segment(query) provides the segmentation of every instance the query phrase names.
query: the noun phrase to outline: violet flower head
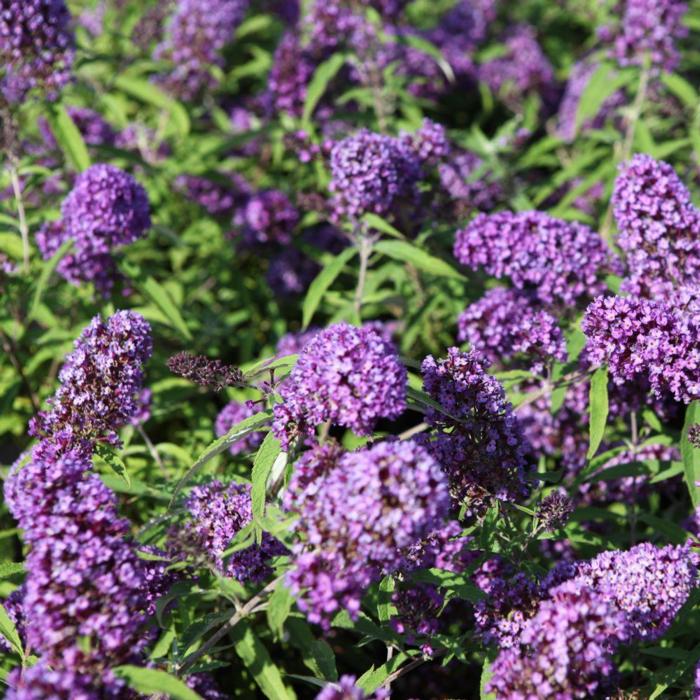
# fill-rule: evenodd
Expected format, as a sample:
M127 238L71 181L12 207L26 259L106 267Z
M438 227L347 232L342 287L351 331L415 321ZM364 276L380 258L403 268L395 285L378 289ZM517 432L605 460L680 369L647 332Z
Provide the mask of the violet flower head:
M501 94L505 102L513 108L521 104L527 92L535 91L547 98L554 86L554 73L551 63L543 52L537 40L534 28L527 25L519 25L512 30L504 41L506 53L483 64L479 70L479 78L486 83L494 93Z
M187 511L186 522L171 532L171 551L182 556L203 560L212 566L224 576L232 577L241 582L260 581L268 577L273 572L267 560L286 551L279 541L265 532L260 545L253 544L226 557L224 555L234 537L252 521L250 486L233 482L225 485L217 479L207 484L193 488L185 503Z
M200 386L219 391L229 386L245 386L245 376L240 368L227 364L218 358L210 358L203 355L197 355L184 351L171 356L167 362L167 367L171 372L188 380Z
M451 147L444 127L438 123L426 118L419 129L415 133L402 135L403 140L413 149L420 162L427 165L435 165L447 158L450 153Z
M244 241L250 245L271 243L286 245L291 243L293 230L299 222L300 214L290 201L286 194L278 190L266 190L261 192L251 195L241 213L236 218L236 222L242 224Z
M487 360L475 352L464 353L455 348L449 348L447 358L436 361L432 356L426 357L422 365L424 389L444 410L428 409L425 419L434 430L427 442L428 449L448 474L453 495L460 502L467 502L476 513L493 497L508 501L518 501L525 497L529 490L525 481L528 446L517 418L501 384L486 373Z
M344 455L324 473L325 465L319 469L320 475L300 487L315 490L316 498L304 494L295 496L294 501L302 507L296 530L301 537L294 550L296 567L288 574L288 583L310 621L327 627L334 614L344 607L354 619L358 613L362 596L367 588L384 574L396 571L406 559L403 551L420 541L442 525L449 511L450 503L447 480L438 466L428 453L413 441L400 442L380 442L372 447ZM318 453L322 459L328 456Z
M199 205L212 216L232 216L236 208L245 202L250 193L247 183L237 173L225 173L211 178L201 175L181 175L176 180L176 186L193 202Z
M630 276L624 283L624 291L651 296L666 295L674 287L695 282L700 274L700 213L693 204L688 190L670 165L638 153L628 162L622 165L615 183L612 201L619 232L618 243L625 254Z
M89 108L70 106L67 111L81 134L86 144L91 146L114 145L117 136L115 130L104 119L99 113ZM38 122L39 131L47 148L53 150L59 147L46 119L40 118Z
M240 403L235 401L231 401L220 411L216 419L215 426L215 430L217 437L222 437L235 425L256 413L254 406L249 402ZM264 437L264 433L260 432L253 432L235 442L229 448L229 452L234 456L243 453L253 453L260 445Z
M368 696L361 688L356 685L356 680L355 676L349 675L342 675L337 683L328 683L316 697L316 700L385 700L388 696L387 692L381 689Z
M77 248L87 248L93 253L106 253L119 246L130 244L142 237L150 227L151 223L149 202L144 188L129 174L114 166L106 164L96 164L79 174L72 190L62 204L62 218L69 235L75 239Z
M74 55L74 38L70 25L71 17L64 0L0 0L0 59L3 69L0 79L0 89L9 102L21 102L29 91L36 88L44 92L50 100L71 80Z
M540 604L538 611L524 626L517 644L500 652L491 669L493 674L486 687L487 692L494 692L500 698L536 698L543 697L570 700L594 696L604 680L616 671L611 656L616 645L620 640L619 631L625 628L624 616L602 596L579 581L572 580L559 585L551 591L551 597Z
M494 288L468 307L458 318L458 337L461 342L467 342L493 364L501 360L506 361L518 356L525 356L533 373L540 373L554 361L565 362L567 358L566 340L554 317L525 296L513 290L502 288Z
M98 315L75 342L74 349L67 357L58 377L60 385L53 397L49 400L50 409L37 414L30 426L31 434L42 436L55 444L67 447L79 441L104 439L114 443L117 439L116 430L125 425L142 409L140 398L143 385L143 365L152 355L152 343L149 324L138 314L130 311L119 311L104 321Z
M689 5L683 0L625 0L624 10L611 53L614 58L623 66L635 65L642 66L648 61L654 70L673 71L680 63L680 55L676 42L687 35L687 28L682 24Z
M492 209L503 196L503 186L494 177L480 157L473 153L466 151L457 151L439 165L438 170L440 181L447 194L460 205L469 210L474 209L485 211Z
M192 100L205 90L213 89L218 84L212 69L223 67L222 51L227 44L233 40L235 31L247 11L247 0L178 0L177 7L170 21L165 40L155 49L154 58L169 60L172 65L170 72L161 80L167 89L185 100Z
M562 490L556 490L548 495L539 503L536 513L543 529L550 532L554 532L562 528L568 521L575 509L574 501Z
M286 448L295 437L311 437L316 427L327 421L350 429L359 435L369 435L379 418L395 419L406 407L406 372L393 345L388 343L374 329L353 327L346 323L339 323L317 333L303 348L296 366L280 388L281 403L274 407L273 431Z
M625 615L630 638L638 640L655 640L660 638L668 629L693 590L698 584L698 572L695 558L688 545L657 547L649 543L642 543L626 551L604 552L581 566L577 580L599 592Z
M578 301L594 297L604 292L606 288L601 278L609 272L619 270L617 263L601 237L584 224L556 219L542 212L499 212L491 215L481 214L472 220L467 227L457 232L454 248L455 257L464 265L474 270L481 268L496 278L508 278L516 288L529 293L546 305L574 306Z
M589 306L582 323L582 328L587 337L586 356L593 365L608 364L611 379L618 385L647 380L654 394L660 399L669 394L676 400L687 404L700 397L700 329L699 292L695 290L681 290L668 301L659 299L655 300L637 297L600 297Z
M268 88L271 98L272 106L275 112L285 112L297 117L302 115L306 97L307 86L315 70L315 66L307 54L302 48L298 34L294 32L288 32L282 39L275 52L268 82Z
M422 175L419 156L401 139L378 134L364 129L336 143L331 150L330 163L332 179L329 187L334 196L333 203L336 216L356 219L369 212L386 217L396 213L402 204L414 207L417 196L417 184Z
M43 659L31 667L14 669L8 677L9 687L6 696L7 700L99 700L105 697L120 697L117 693L121 692L123 698L129 698L130 694L124 683L97 683L95 678L91 675L70 670L59 670L51 668Z

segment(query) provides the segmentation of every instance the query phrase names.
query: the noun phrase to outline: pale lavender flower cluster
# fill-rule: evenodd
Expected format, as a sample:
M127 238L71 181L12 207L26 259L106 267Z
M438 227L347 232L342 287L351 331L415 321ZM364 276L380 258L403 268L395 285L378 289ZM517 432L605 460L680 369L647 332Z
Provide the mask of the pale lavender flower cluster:
M426 420L435 431L426 442L427 447L449 476L452 492L458 502L467 502L472 510L479 513L492 497L508 501L518 501L527 496L528 488L525 480L528 446L517 418L501 384L485 372L489 362L476 352L463 353L456 348L449 348L447 358L437 361L430 355L422 363L424 390L441 406L441 410L427 409Z
M561 584L552 590L549 599L541 603L536 614L524 625L517 644L500 652L491 668L493 674L486 687L487 692L494 692L500 698L511 700L542 697L570 700L595 696L605 678L613 674L615 670L611 653L620 639L620 631L625 629L625 616L603 597L580 581L572 580Z
M120 310L105 322L98 315L75 342L74 349L67 357L58 377L60 385L54 396L49 400L50 410L37 414L30 426L30 432L60 446L71 446L83 441L107 440L114 443L117 439L115 431L129 422L132 416L143 409L140 399L143 379L142 365L151 357L152 345L149 325L138 313Z
M0 88L5 98L11 102L20 102L31 89L37 88L45 92L48 98L54 97L71 79L74 56L74 39L70 24L71 17L64 0L0 0L0 60L3 64L0 76Z
M316 700L385 700L388 696L388 691L381 689L370 695L368 695L360 688L356 684L356 680L355 676L349 675L342 675L337 683L330 683L326 685L316 697Z
M693 590L698 584L697 556L692 553L688 545L657 547L649 543L642 543L627 551L603 552L590 561L581 565L577 579L599 592L625 615L629 639L656 640L666 632Z
M172 69L162 80L167 89L184 99L192 100L203 91L216 87L217 80L212 69L223 67L223 62L221 53L225 46L233 40L235 30L242 20L247 10L247 2L243 0L178 0L177 7L169 23L166 39L157 47L154 55L158 59L164 59L172 62Z
M625 0L624 9L619 28L615 34L612 55L622 66L635 65L643 66L648 61L655 70L672 71L679 65L680 57L676 42L687 35L687 29L682 22L689 6L684 0ZM603 39L610 39L611 30L606 27L601 32Z
M505 54L484 63L479 70L479 78L487 84L493 92L501 95L506 103L514 108L521 104L526 93L534 91L545 97L552 91L554 84L554 73L551 63L543 52L537 40L534 28L527 25L519 25L513 29L505 39Z
M215 430L217 437L222 437L235 425L256 413L255 407L249 402L240 403L236 401L231 401L221 410L217 416L215 424ZM252 453L259 447L264 437L264 433L260 432L253 432L235 442L230 446L229 451L233 456L244 453Z
M624 281L624 289L628 292L652 296L666 295L675 287L697 281L700 271L700 212L692 203L690 193L670 165L639 153L621 167L616 181L612 200L615 218L620 232L617 243L625 253L629 277Z
M618 269L616 263L602 238L588 227L579 223L560 220L538 211L516 213L502 212L489 215L481 214L472 220L467 227L457 232L454 248L455 257L463 264L474 270L481 268L498 279L508 278L516 288L530 293L546 305L562 304L573 307L579 300L596 297L606 290L601 278L610 271Z
M661 398L670 393L676 401L688 403L700 397L700 315L698 308L698 294L696 290L683 290L668 301L635 297L599 297L588 307L581 326L587 337L586 354L592 365L608 365L611 378L617 385L647 380L654 394Z
M336 216L356 219L369 212L385 217L396 215L401 206L415 206L417 195L417 184L422 175L420 158L404 140L363 130L336 143L331 150L330 163L332 178L329 188L334 195L333 204Z
M327 421L351 429L358 435L369 435L379 418L396 418L406 407L406 371L400 361L395 348L384 340L379 333L371 329L354 327L340 322L316 334L303 348L296 366L280 388L281 403L274 407L273 431L286 448L296 437L311 437L316 427Z
M449 511L450 501L447 481L439 467L426 451L413 441L379 442L370 448L342 455L330 469L327 454L318 454L326 461L315 473L297 483L298 487L312 490L313 495L304 493L292 496L291 501L301 508L296 532L303 537L295 547L295 567L288 575L288 583L310 621L328 627L333 616L343 608L355 619L359 611L361 599L366 589L383 575L398 570L405 560L404 550L417 543L442 525Z
M101 294L108 296L117 274L111 252L142 237L151 226L150 209L147 194L141 185L129 174L112 165L100 164L91 167L79 175L72 190L62 204L62 220L45 224L37 234L37 243L45 259L50 258L65 241L74 240L74 250L59 262L58 271L70 282L77 284L81 281L90 281Z
M492 364L524 354L533 373L540 373L554 361L565 362L567 358L566 341L556 319L525 296L513 290L495 287L461 313L458 320L458 339L463 342L469 342L472 348L482 354Z
M252 521L252 509L249 484L232 482L226 485L215 479L209 483L193 488L185 502L187 513L185 522L172 530L170 536L170 548L174 554L201 560L212 566L223 576L232 577L241 582L256 582L267 578L272 571L268 562L272 557L285 553L284 547L268 533L263 534L262 542L234 552L226 558L225 553L235 536Z

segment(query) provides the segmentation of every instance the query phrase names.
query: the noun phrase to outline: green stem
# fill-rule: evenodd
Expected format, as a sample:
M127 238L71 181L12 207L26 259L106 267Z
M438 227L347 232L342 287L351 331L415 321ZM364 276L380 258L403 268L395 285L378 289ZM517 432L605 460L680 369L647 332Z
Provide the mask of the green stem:
M25 274L29 271L30 248L29 247L29 233L23 200L21 184L16 165L11 159L9 166L9 170L12 186L17 208L19 221L19 226L23 250L23 270Z

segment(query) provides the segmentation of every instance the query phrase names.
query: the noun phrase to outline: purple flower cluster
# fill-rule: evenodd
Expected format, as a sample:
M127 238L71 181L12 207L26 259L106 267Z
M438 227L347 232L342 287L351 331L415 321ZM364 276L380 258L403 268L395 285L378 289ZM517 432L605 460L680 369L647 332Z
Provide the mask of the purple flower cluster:
M31 433L62 447L74 445L84 441L106 440L110 442L117 441L116 430L128 423L143 408L140 400L143 378L142 365L150 358L152 347L149 324L138 314L130 311L119 311L104 322L98 315L75 342L74 349L67 357L59 375L60 387L49 401L50 409L37 415L30 425Z
M221 53L223 49L233 38L235 30L242 20L247 10L247 0L178 0L177 7L170 21L166 38L156 49L154 54L156 58L171 61L172 67L170 73L162 79L166 88L183 99L191 100L198 96L202 91L214 88L217 84L213 69L221 68L223 64Z
M441 406L441 410L429 409L425 418L434 430L425 444L449 476L452 491L458 502L466 501L472 510L478 513L491 497L511 501L521 500L529 493L525 480L528 448L521 427L500 383L486 373L488 361L475 352L464 353L455 348L450 348L446 359L437 361L430 355L423 361L422 370L425 391Z
M112 165L98 164L81 173L62 205L62 220L45 224L37 235L37 242L44 258L49 259L66 240L74 240L74 250L62 259L58 267L59 272L70 282L90 281L105 297L110 292L116 273L111 253L114 249L132 243L144 235L151 225L149 202L145 191L132 176Z
M295 567L288 575L289 584L310 621L328 627L334 614L344 607L354 619L358 613L363 592L383 574L397 571L405 560L404 550L417 543L442 525L450 506L448 486L442 471L425 450L413 441L379 443L370 448L340 456L335 465L329 468L328 454L317 453L325 461L317 470L306 464L306 477L296 483L304 492L293 496L290 500L301 508L296 530L302 538L295 547Z
M98 112L88 108L69 106L66 110L80 132L86 144L92 146L112 146L116 143L117 134L110 124L108 124ZM39 131L46 147L51 150L57 149L58 145L46 120L41 117L38 121Z
M486 688L487 692L494 692L498 697L511 700L542 697L564 700L594 697L604 679L615 672L611 653L619 638L620 631L625 629L625 616L603 597L580 581L572 580L563 583L553 589L548 600L541 603L537 612L524 626L517 644L502 651L496 659L491 668L493 674Z
M47 97L51 98L70 81L74 54L74 40L70 25L71 18L64 0L0 0L0 60L3 65L3 76L0 82L0 88L5 98L11 102L21 102L28 91L37 88L45 92Z
M234 537L252 521L250 485L232 482L228 484L215 480L210 483L193 488L185 503L187 514L186 522L171 531L170 551L181 556L202 560L224 576L232 577L241 582L256 582L267 578L272 571L268 563L269 559L286 551L279 541L264 532L261 544L249 546L226 557L224 555Z
M687 29L682 22L689 7L684 0L625 0L624 9L619 28L614 38L612 55L622 66L635 65L643 66L648 61L651 67L657 70L672 71L678 66L680 57L676 42L687 35ZM602 33L604 40L610 36L610 28L604 28Z
M333 204L336 216L356 219L369 212L385 217L397 214L402 205L414 206L417 198L417 184L422 175L420 159L405 140L378 134L363 129L355 134L336 143L331 150L330 163L332 178L329 189L334 193Z
M368 695L360 688L356 684L356 680L355 676L349 675L342 675L337 683L330 683L326 685L316 697L316 700L385 700L388 696L388 692L381 689L370 695Z
M656 640L666 632L693 590L698 584L698 573L695 555L691 553L689 545L657 547L649 543L642 543L627 551L603 552L580 567L577 579L599 592L625 615L629 639Z
M469 342L472 348L480 353L493 364L501 360L507 361L518 355L524 355L530 363L531 372L540 373L554 361L565 362L567 358L566 340L554 317L545 310L540 309L525 296L513 290L502 288L494 288L486 293L481 299L470 305L458 318L459 340Z
M396 418L406 407L406 371L400 361L395 348L384 340L379 333L371 329L354 327L341 322L316 334L303 348L296 366L280 388L281 403L274 407L273 431L286 448L296 437L311 437L316 427L327 421L352 429L357 435L369 435L379 418Z
M401 137L408 143L422 164L435 165L442 161L449 156L451 149L450 143L444 127L440 124L429 119L424 119L420 128L414 134L405 134Z
M550 532L554 532L564 526L568 521L575 509L575 504L572 498L567 495L565 491L561 490L556 490L545 497L539 504L536 511L538 519L543 529Z
M695 282L700 274L700 212L692 203L690 193L670 165L639 153L621 167L616 181L612 200L615 218L620 232L618 244L625 254L629 273L623 289L632 293L654 296L668 294L674 287Z
M676 401L688 403L700 397L700 313L698 306L698 293L694 290L682 290L670 300L652 300L635 296L625 297L599 297L588 307L581 326L587 337L586 356L593 365L608 364L611 379L618 385L647 380L654 394L661 398L670 393Z
M492 209L503 196L503 189L501 185L486 168L484 161L476 154L466 151L457 151L438 167L439 176L442 186L450 197L468 209L476 209L486 211Z
M601 277L609 271L617 269L614 259L601 237L583 224L556 219L542 212L531 211L518 213L504 212L489 215L481 214L472 220L467 227L457 232L454 250L455 257L463 264L473 269L483 268L487 273L497 278L509 278L516 288L530 293L545 305L561 304L572 307L580 300L597 296L606 289Z
M483 64L479 70L479 78L487 84L493 92L501 95L506 103L514 107L519 106L527 92L536 91L544 96L553 89L554 81L554 73L550 62L543 52L537 40L534 28L527 25L519 25L513 29L505 39L505 54Z
M268 88L271 100L271 108L276 112L285 112L297 117L301 116L306 98L306 92L309 81L314 72L315 66L313 62L301 46L298 34L294 32L288 32L282 39L275 52L268 82Z
M236 222L242 226L244 241L251 245L272 243L286 245L291 242L292 233L299 221L299 212L290 201L286 194L278 190L265 190L250 196L246 204L236 216Z
M249 402L240 403L236 401L231 401L220 411L216 419L215 426L215 430L217 437L223 437L233 426L256 413L254 406ZM253 453L260 445L264 437L264 433L260 432L253 432L233 443L229 449L231 455L235 456L242 453Z
M238 175L234 173L223 175L215 180L199 175L182 175L177 178L176 185L189 199L197 204L213 216L231 217L236 209L244 203L250 193L248 184Z

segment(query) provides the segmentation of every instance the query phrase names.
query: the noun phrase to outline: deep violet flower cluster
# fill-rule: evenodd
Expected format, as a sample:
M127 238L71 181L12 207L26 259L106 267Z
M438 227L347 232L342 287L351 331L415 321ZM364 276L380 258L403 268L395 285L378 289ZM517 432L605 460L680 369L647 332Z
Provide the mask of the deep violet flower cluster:
M449 476L452 493L459 502L466 501L476 513L493 497L508 501L518 501L525 497L529 491L525 478L528 465L528 446L517 418L501 384L485 372L489 362L476 352L461 353L457 348L449 348L447 358L436 361L432 356L427 356L422 365L424 389L441 407L441 411L432 408L427 411L426 420L433 430L425 444Z
M256 582L268 577L272 570L267 562L271 557L283 554L286 550L279 542L267 533L263 534L262 542L237 551L227 557L223 556L235 536L252 521L250 485L232 482L228 484L215 480L193 488L185 502L187 513L186 521L171 532L171 550L194 559L201 559L216 569L221 575L232 577L241 582Z
M648 299L635 296L625 297L599 297L588 307L581 326L587 337L586 356L593 365L607 364L612 380L619 385L629 382L647 381L657 397L669 394L677 401L689 403L700 396L700 315L698 305L698 294L696 290L682 290L669 301Z
M690 193L670 165L639 153L628 162L622 165L615 183L612 201L616 220L619 230L618 244L625 253L629 277L623 282L625 291L651 296L667 295L674 287L696 282L700 273L700 212L692 203Z
M299 221L300 216L298 211L290 201L286 194L278 190L264 190L250 196L246 203L236 215L235 222L242 227L243 238L244 242L250 245L271 243L286 245L290 243L293 231Z
M297 482L298 487L312 490L313 495L302 493L291 496L291 503L299 506L298 534L302 537L294 549L295 568L288 574L288 583L310 621L328 627L333 616L343 608L355 619L359 611L360 602L365 590L383 575L398 570L405 560L404 550L417 543L441 526L448 514L450 503L447 480L439 467L426 451L413 441L379 443L369 448L343 455L329 468L329 454L318 453L325 461L312 475L313 468L306 464L306 477Z
M408 143L422 164L435 165L447 158L451 150L451 146L444 127L440 124L432 120L425 118L420 128L415 132L411 134L403 134L402 137L405 142Z
M572 700L576 698L591 698L601 687L601 681L615 672L611 651L620 640L620 631L625 629L625 616L603 597L580 581L573 580L564 582L552 590L549 599L541 603L536 614L525 623L517 644L502 651L492 665L492 676L486 687L487 692L494 692L500 698L512 700L523 698L532 699L544 697L556 700Z
M460 341L467 342L493 364L501 360L508 360L519 355L525 356L533 373L541 373L553 361L565 362L567 358L566 341L556 319L525 296L513 290L502 288L494 288L468 307L458 318L458 337Z
M271 108L276 112L285 112L297 117L301 116L306 98L307 86L316 66L301 45L299 35L295 32L288 32L282 39L277 48L273 57L273 62L268 81L268 88L271 100Z
M546 531L553 532L563 527L568 521L575 509L575 504L573 499L562 490L555 490L544 498L538 505L536 513L541 526Z
M60 261L58 270L68 281L77 284L82 281L93 282L97 291L107 296L111 289L117 272L110 252L142 237L151 226L149 202L145 190L132 176L112 165L96 164L79 175L72 190L65 199L62 206L62 220L45 224L37 235L37 243L45 259L50 258L62 244L69 240L74 241L74 250Z
M207 177L200 175L181 175L176 180L176 187L180 190L192 201L199 205L212 216L231 217L236 209L244 204L250 194L250 188L240 175L233 173L226 173L214 178Z
M118 311L105 322L97 315L75 342L74 349L67 357L58 377L60 385L54 396L49 400L50 410L39 413L30 424L31 433L61 447L69 447L83 441L107 440L114 443L117 439L116 430L128 423L133 415L143 410L140 400L143 378L142 365L151 357L152 343L149 324L138 314L130 311Z
M70 14L63 0L0 0L0 59L2 66L0 77L0 88L5 98L11 102L20 102L30 89L37 88L45 92L47 97L51 98L70 81L74 54L74 40L70 24Z
M356 219L367 213L372 213L385 217L398 214L402 204L413 208L417 197L417 184L422 175L420 158L405 140L379 134L364 129L338 142L331 149L330 164L332 179L329 187L334 196L333 204L336 217Z
M256 413L254 406L249 402L243 402L231 401L221 410L217 416L215 424L215 430L217 437L222 437L235 425ZM234 456L243 453L252 453L259 447L264 437L264 433L260 432L253 432L244 437L231 445L228 451Z
M89 108L70 106L66 109L81 134L86 144L92 146L99 146L103 145L112 146L116 143L117 134L112 126L104 120L99 113ZM40 117L37 124L46 148L53 150L59 147L47 121Z
M467 227L457 232L454 248L455 257L463 264L474 270L481 268L498 279L508 278L516 288L527 292L546 305L575 306L578 301L597 296L605 291L605 286L601 279L603 275L618 268L607 246L599 235L583 224L556 219L542 212L531 212L481 214L472 220Z
M311 437L316 427L327 421L352 429L357 435L369 435L379 418L396 418L406 407L406 371L400 361L395 348L373 329L353 327L346 323L339 323L319 332L303 347L297 363L288 379L280 387L282 402L274 407L273 431L286 448L296 437Z
M526 25L519 25L512 30L504 41L506 51L505 55L492 59L481 66L479 70L479 78L485 82L493 92L501 94L505 102L513 107L521 104L526 93L535 90L546 98L554 86L554 72L550 62L543 52L539 44L533 27Z
M233 40L235 30L242 20L247 10L247 0L178 0L177 6L169 24L165 40L155 49L155 58L169 60L173 66L170 71L162 80L166 88L183 99L192 100L203 91L216 87L217 83L213 69L220 68L223 64L221 53L225 46Z
M326 685L316 697L316 700L385 700L388 696L388 690L380 689L369 695L356 685L356 680L355 676L349 675L342 675L337 683L330 683Z
M647 60L655 70L672 71L678 66L680 57L676 42L687 35L687 29L682 23L689 6L684 0L624 0L624 10L611 52L613 57L623 66L634 65L644 66ZM611 30L605 27L602 32L602 39L608 39Z
M468 210L475 209L485 211L490 210L504 196L502 185L493 176L482 159L475 154L467 151L456 151L438 166L440 183L450 197Z

